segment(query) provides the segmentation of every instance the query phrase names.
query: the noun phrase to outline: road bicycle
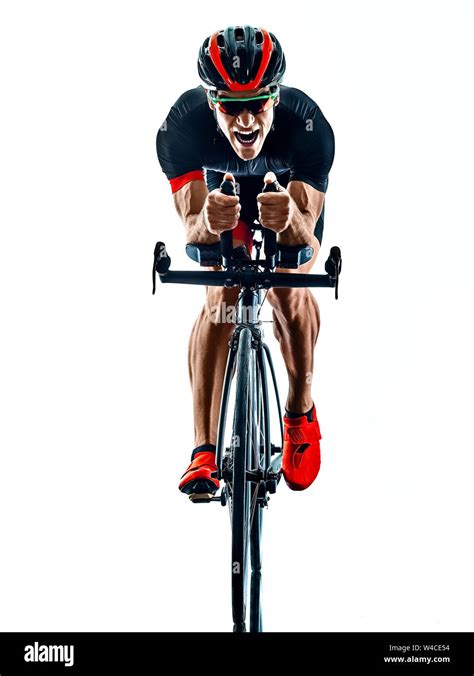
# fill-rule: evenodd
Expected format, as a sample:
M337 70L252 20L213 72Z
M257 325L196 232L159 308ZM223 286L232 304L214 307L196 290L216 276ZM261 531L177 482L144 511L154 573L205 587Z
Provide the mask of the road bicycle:
M242 254L242 247L233 249L231 231L224 232L219 242L212 244L186 244L186 251L190 258L204 267L222 266L220 271L176 271L170 269L171 260L162 241L155 245L153 271L153 294L156 289L156 273L162 283L196 284L209 286L240 287L240 293L236 305L235 328L230 339L220 407L216 449L217 478L225 484L218 495L199 492L199 485L189 497L195 504L216 502L229 507L232 533L231 580L233 625L234 632L245 632L247 628L247 606L250 632L262 632L261 586L262 578L261 537L263 508L267 506L280 481L283 443L283 426L280 401L274 368L269 348L264 341L260 316L263 291L273 288L301 288L330 287L335 289L336 300L341 269L341 250L333 246L325 265L326 274L292 274L277 272L274 268L295 269L311 259L314 250L308 245L288 246L277 243L276 233L255 224L252 229L254 234L255 259ZM281 439L279 445L272 444L267 367L270 374L278 414ZM232 382L235 386L234 406L230 439L226 427ZM233 182L226 180L221 184L221 192L235 195ZM263 190L276 190L275 184L267 184ZM265 257L261 258L262 246Z

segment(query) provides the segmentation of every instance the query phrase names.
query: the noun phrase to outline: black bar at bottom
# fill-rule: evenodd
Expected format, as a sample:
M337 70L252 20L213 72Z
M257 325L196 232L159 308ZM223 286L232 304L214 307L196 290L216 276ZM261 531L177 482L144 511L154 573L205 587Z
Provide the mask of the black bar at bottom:
M0 633L0 676L18 676L22 674L84 674L145 673L158 673L166 663L177 664L185 643L187 654L196 655L211 635L215 650L220 654L232 656L232 665L248 671L249 660L254 659L257 664L264 654L267 666L273 672L281 654L282 646L286 654L298 655L298 663L308 671L323 675L343 673L380 674L455 674L470 676L474 671L474 633L394 633L317 633L287 632L252 634L219 633L214 629L213 633L83 633ZM213 626L228 626L223 616ZM194 623L203 624L202 616L197 616ZM215 614L222 614L218 607Z

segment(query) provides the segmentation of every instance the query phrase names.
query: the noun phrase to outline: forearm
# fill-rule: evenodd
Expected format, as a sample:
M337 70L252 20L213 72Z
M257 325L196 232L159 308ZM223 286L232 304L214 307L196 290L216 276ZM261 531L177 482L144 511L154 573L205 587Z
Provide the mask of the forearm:
M186 231L186 243L210 243L218 241L218 237L210 232L206 225L204 208L208 194L208 190L206 184L202 181L192 181L185 185L173 195L175 207L182 221Z
M204 213L204 208L198 214L188 214L183 220L186 231L186 242L195 244L202 243L211 243L219 241L219 237L217 235L213 235L208 229L205 222Z
M278 238L279 243L287 245L292 245L305 244L312 245L315 239L314 230L317 219L314 213L300 209L292 198L292 206L290 211L291 217L290 223L286 229L279 233Z
M319 249L319 243L314 234L316 224L322 212L325 197L324 193L315 189L302 181L293 181L288 184L287 190L290 197L289 220L289 224L287 228L279 234L279 243L290 245L307 244Z

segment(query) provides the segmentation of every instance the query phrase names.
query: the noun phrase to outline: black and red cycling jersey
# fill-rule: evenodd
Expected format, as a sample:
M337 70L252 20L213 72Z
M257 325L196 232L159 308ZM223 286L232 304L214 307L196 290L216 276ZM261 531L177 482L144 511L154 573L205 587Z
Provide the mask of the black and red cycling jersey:
M256 197L262 191L264 175L269 171L273 171L284 188L293 180L303 181L319 191L326 193L328 182L328 175L334 159L334 134L318 105L299 89L280 85L280 102L274 109L274 122L257 157L246 161L240 158L220 130L213 112L209 107L205 89L200 86L185 92L172 107L157 136L157 150L159 162L170 183L173 193L192 180L205 180L210 191L220 186L225 172L232 172L237 182L241 208L240 218L250 227L258 217ZM321 242L324 222L324 208L315 226L315 235Z

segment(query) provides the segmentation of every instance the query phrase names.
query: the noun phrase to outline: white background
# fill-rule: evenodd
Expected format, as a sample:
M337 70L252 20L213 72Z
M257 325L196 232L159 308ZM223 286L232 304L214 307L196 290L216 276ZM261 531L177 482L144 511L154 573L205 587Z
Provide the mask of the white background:
M230 629L230 536L227 512L216 505L194 506L176 489L193 445L186 357L188 336L203 298L202 288L163 286L151 297L152 249L157 238L165 240L176 267L193 267L183 254L183 229L173 209L169 186L156 161L155 133L179 93L198 84L195 63L199 43L213 30L235 22L263 25L279 36L287 55L286 84L302 88L317 101L336 132L336 156L327 196L326 223L320 269L332 243L341 245L344 258L340 300L336 303L328 290L318 292L322 315L314 394L323 433L323 467L315 485L299 495L282 486L265 515L264 563L265 629L279 631L474 630L473 550L472 315L473 177L472 2L452 2L240 2L234 12L226 2L191 3L21 1L1 3L0 27L1 97L1 313L0 630L185 630L226 631ZM278 356L279 377L285 394L285 374ZM269 329L266 334L276 355L279 351Z

